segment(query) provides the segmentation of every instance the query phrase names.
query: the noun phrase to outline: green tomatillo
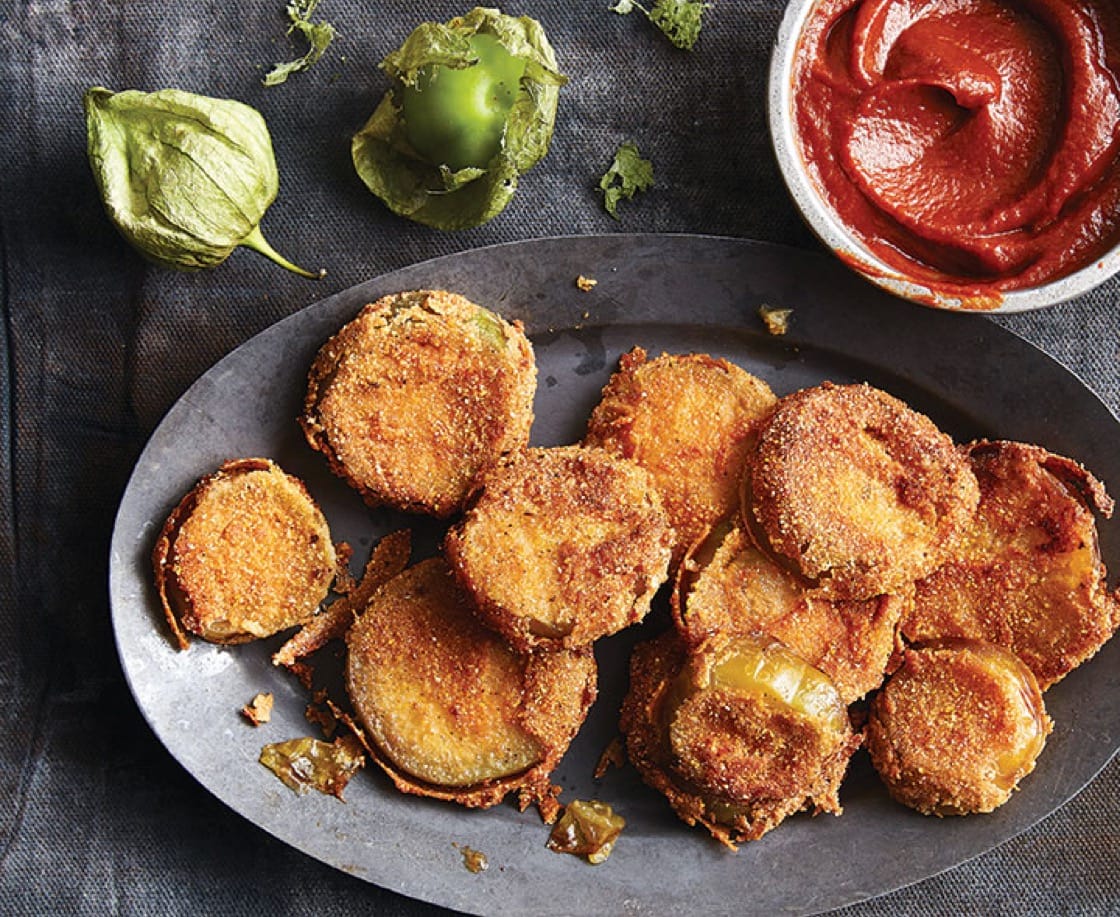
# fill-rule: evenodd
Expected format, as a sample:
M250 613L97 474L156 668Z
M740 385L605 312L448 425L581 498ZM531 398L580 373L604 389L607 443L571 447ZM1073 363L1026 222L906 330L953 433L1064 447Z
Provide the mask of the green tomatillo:
M96 86L85 93L89 161L106 211L124 238L149 259L164 266L185 270L208 268L222 263L238 245L251 248L291 271L312 279L322 276L297 267L277 253L262 236L259 223L278 193L279 181L270 135L262 117L255 109L234 100L211 98L173 89L148 93L132 90L117 93Z
M479 7L446 23L422 22L381 65L394 84L352 142L353 164L362 181L395 213L440 230L478 226L497 215L513 197L519 178L548 153L561 87L567 80L557 70L555 55L539 22L530 18L508 16L495 9Z
M476 63L462 69L436 65L422 68L415 84L404 86L401 91L400 108L408 140L415 151L428 162L447 166L452 172L471 167L483 169L499 151L508 117L525 70L525 61L509 53L494 35L477 32L467 41Z

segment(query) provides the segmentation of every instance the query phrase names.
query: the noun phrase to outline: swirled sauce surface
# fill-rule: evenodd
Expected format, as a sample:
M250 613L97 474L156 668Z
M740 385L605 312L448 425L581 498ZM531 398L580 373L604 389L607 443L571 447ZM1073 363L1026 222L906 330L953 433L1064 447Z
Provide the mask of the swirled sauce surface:
M1120 8L1116 0L823 0L808 18L794 70L794 111L801 152L812 177L838 215L887 265L939 292L991 302L991 294L1046 283L1091 264L1120 239Z

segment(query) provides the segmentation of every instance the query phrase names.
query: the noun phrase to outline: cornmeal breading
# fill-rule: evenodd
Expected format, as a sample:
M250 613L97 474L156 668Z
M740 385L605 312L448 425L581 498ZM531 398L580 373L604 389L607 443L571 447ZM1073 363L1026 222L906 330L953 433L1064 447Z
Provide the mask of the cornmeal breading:
M865 599L906 589L912 581L931 572L945 559L972 518L980 494L966 458L931 421L888 394L865 384L839 386L826 383L783 398L760 432L758 448L749 461L744 486L743 514L752 537L761 548L820 588L839 598Z
M591 651L519 654L474 618L469 597L459 588L442 558L430 558L404 571L379 589L348 634L347 689L374 757L402 791L451 800L472 807L490 807L512 792L519 793L523 804L536 800L545 812L556 791L547 778L574 736L595 697L596 667Z
M266 458L227 461L218 471L202 479L180 502L165 523L153 551L155 581L168 622L182 649L188 645L183 629L216 643L241 643L271 635L304 622L316 612L336 575L337 555L323 514L302 483Z
M483 620L520 649L574 647L615 632L644 618L654 594L667 577L672 533L647 473L637 465L597 448L531 448L492 468L481 478L479 495L462 521L449 532L443 546L460 582L473 597Z
M333 470L360 491L367 503L445 517L460 510L480 471L503 455L527 445L537 376L532 348L519 323L511 323L456 294L440 291L416 291L391 295L367 306L321 349L311 369L301 426L310 445L325 454Z
M668 355L647 361L646 352L638 346L621 357L619 370L612 376L590 418L585 442L634 461L648 471L676 534L674 545L674 567L694 540L703 536L710 526L735 514L738 508L744 458L753 447L758 423L774 406L776 398L766 383L727 361L704 354Z

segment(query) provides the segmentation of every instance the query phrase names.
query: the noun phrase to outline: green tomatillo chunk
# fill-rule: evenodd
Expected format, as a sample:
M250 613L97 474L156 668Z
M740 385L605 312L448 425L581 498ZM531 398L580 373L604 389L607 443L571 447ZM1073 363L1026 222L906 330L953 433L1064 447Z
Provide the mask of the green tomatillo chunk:
M380 65L394 84L352 142L352 156L356 172L369 189L395 213L435 228L449 230L478 226L499 214L513 197L519 178L548 153L561 87L567 80L557 70L555 55L539 22L530 18L508 16L495 9L479 7L446 23L423 22Z
M251 248L299 275L313 279L321 276L298 267L275 252L262 236L259 223L278 193L279 181L270 135L259 112L237 101L211 98L173 89L148 93L132 90L117 93L96 86L85 93L89 163L108 214L125 239L153 262L185 271L220 265L238 245Z

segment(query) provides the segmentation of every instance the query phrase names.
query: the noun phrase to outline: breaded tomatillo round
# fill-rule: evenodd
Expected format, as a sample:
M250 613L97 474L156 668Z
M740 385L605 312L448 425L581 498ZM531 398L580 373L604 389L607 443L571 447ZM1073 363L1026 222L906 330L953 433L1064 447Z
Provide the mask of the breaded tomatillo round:
M887 682L871 704L865 739L873 764L894 799L923 813L941 816L991 811L1008 800L1022 778L1032 771L1052 726L1036 680L1028 667L1010 652L989 642L959 640L908 649L902 666Z
M188 646L183 628L215 643L234 644L266 637L306 621L317 611L335 577L338 560L325 517L301 482L264 457L228 461L188 492L166 520L152 554L156 587L168 622L182 649Z
M743 529L718 527L686 556L672 598L674 621L686 643L695 647L716 632L731 635L762 635L780 642L830 678L845 704L850 704L881 685L887 673L901 661L900 620L912 603L912 595L882 595L859 601L832 598L812 588L756 549Z
M981 497L975 520L968 528L958 550L935 572L918 583L914 610L903 623L903 636L914 643L954 637L991 641L1012 650L1032 670L1043 691L1095 654L1120 624L1120 598L1108 590L1098 540L1095 513L1108 518L1114 507L1102 484L1077 463L1033 445L1003 441L979 441L968 446L967 453L980 486Z
M520 649L574 647L616 632L644 617L659 586L667 579L673 533L647 473L637 465L599 449L571 446L556 448L532 448L510 457L481 476L479 493L462 521L447 534L443 548L462 585L474 597L481 618Z
M619 367L603 390L601 400L592 413L584 443L601 447L638 463L649 472L675 532L674 565L691 545L712 525L737 513L744 460L754 445L754 435L760 422L777 400L767 384L729 361L698 353L678 355L664 354L650 361L642 348L636 347L621 357Z
M692 651L671 631L636 647L631 658L629 691L623 702L620 723L629 757L647 784L664 794L679 817L691 826L699 822L719 841L733 848L737 842L758 839L790 815L805 808L840 814L838 791L849 760L861 741L852 731L841 697L827 677L779 644L747 637L716 635Z
M447 517L460 509L480 470L503 455L528 444L537 373L532 348L519 323L511 323L459 295L443 291L413 291L388 296L368 305L321 348L311 368L301 424L308 443L326 456L333 471L354 486L371 506L387 505L401 510Z
M512 792L518 792L522 808L535 801L548 822L555 816L557 789L547 779L581 725L596 694L596 665L591 650L520 654L473 616L469 597L460 589L443 559L431 558L410 567L379 588L348 634L347 689L373 757L403 792L449 800L471 807L490 807Z
M867 384L835 385L828 382L784 397L761 429L757 450L748 462L744 480L743 513L749 532L761 548L823 590L838 597L860 599L900 591L938 567L973 516L979 496L976 480L963 454L931 420L890 395Z

